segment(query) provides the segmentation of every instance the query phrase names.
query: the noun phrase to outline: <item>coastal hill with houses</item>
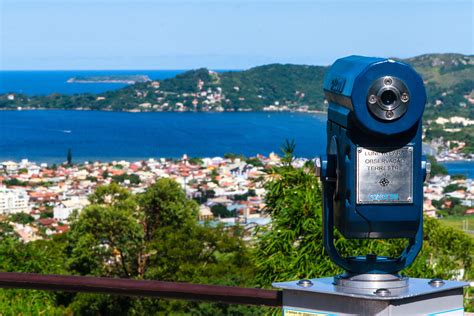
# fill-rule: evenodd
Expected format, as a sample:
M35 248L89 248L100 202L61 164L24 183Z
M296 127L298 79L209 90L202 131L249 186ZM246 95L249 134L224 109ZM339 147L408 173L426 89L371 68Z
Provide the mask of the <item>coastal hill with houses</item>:
M323 78L328 67L324 66L281 64L271 64L240 71L215 72L204 68L188 71L170 79L137 82L120 89L95 95L91 94L32 96L10 93L0 95L0 109L66 109L120 111L300 111L323 111L327 108L322 89ZM425 118L430 119L441 115L458 116L474 119L474 113L472 109L474 102L474 56L455 54L427 54L403 60L413 66L424 78L428 96L427 108Z

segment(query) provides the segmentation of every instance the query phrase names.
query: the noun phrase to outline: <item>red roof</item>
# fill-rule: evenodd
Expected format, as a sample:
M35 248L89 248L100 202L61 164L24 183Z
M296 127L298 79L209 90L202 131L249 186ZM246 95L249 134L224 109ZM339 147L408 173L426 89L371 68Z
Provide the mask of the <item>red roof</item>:
M56 229L57 232L60 233L64 233L68 231L69 230L69 226L67 225L60 225L62 226L57 226Z
M56 222L56 220L51 218L41 218L43 219L39 219L38 222L44 226L49 226Z

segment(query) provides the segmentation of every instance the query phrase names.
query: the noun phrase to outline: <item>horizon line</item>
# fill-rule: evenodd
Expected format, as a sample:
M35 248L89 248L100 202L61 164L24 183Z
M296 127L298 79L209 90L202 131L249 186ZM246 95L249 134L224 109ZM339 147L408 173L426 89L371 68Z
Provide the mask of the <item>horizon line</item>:
M187 71L200 69L204 68L213 71L242 71L247 69L219 69L203 67L199 67L195 68L183 68L179 69L179 68L174 69L170 68L156 69L151 68L149 69L144 68L142 69L131 69L133 68L127 69L0 69L0 72L9 72L7 71L16 72L32 72L39 71L37 72L46 71L52 71L50 72L58 71L56 72L65 71ZM255 66L256 68L260 66ZM249 69L251 68L246 68Z
M324 65L320 64L297 63L285 62L273 62L271 63L261 64L252 66L247 68L226 68L216 67L198 66L190 68L161 68L163 69L151 68L148 69L144 68L140 68L132 69L134 68L120 69L121 68L114 69L110 68L104 69L97 68L99 69L64 69L66 68L60 69L0 69L0 72L9 71L18 71L16 72L25 71L92 71L186 71L199 69L204 68L209 70L220 71L242 71L258 67L275 64L288 65L304 65L322 67L327 67L331 65L331 64ZM430 53L425 53L403 58L392 56L384 57L390 59L390 58L404 60L408 59L415 58L427 55L460 55L468 57L474 57L474 53L464 54L466 53L448 52L443 53L435 52ZM371 56L374 57L381 57L379 56ZM356 53L351 55L357 55Z

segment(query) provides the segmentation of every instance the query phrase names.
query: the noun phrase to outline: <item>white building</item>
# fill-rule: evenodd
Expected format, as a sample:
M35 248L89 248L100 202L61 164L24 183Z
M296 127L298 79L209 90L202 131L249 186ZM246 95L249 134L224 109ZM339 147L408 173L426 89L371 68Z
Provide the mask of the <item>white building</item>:
M55 206L53 210L53 218L64 221L67 220L74 210L81 210L89 204L87 198L72 197L71 199L62 201L59 205Z
M8 214L24 212L29 212L29 196L25 190L18 189L14 189L0 188L0 214Z
M16 162L10 161L6 161L1 163L5 171L9 174L16 174L18 170L18 165Z

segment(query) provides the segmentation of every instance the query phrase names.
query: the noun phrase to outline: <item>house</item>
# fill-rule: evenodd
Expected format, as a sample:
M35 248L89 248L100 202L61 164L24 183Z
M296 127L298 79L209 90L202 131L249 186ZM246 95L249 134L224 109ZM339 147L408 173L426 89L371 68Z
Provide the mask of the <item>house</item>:
M12 161L6 161L2 163L2 165L5 171L9 174L15 174L17 173L19 168L17 163Z
M214 218L213 214L208 206L204 205L201 205L199 209L199 213L198 218L200 221L211 220Z
M53 218L64 221L67 220L74 210L81 210L89 204L89 201L85 198L73 197L72 199L61 201L58 205L54 207L53 212Z
M436 212L436 208L432 205L432 201L428 199L425 199L423 205L423 209L424 213L426 216L436 218L437 216Z

